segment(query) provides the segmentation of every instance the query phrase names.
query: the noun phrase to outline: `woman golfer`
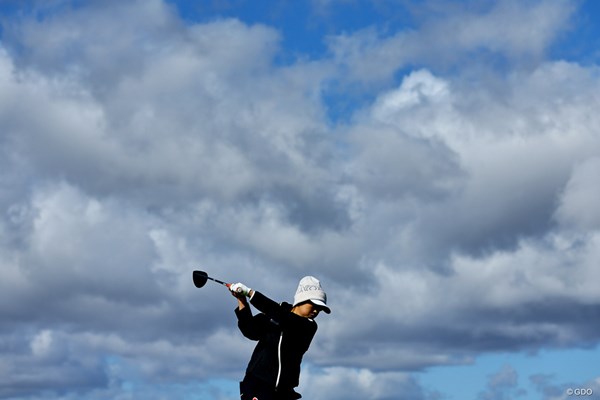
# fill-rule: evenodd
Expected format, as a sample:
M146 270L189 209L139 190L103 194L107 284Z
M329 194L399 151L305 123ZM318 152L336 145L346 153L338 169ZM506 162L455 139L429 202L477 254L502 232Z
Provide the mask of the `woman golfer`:
M302 357L309 347L318 327L314 319L321 310L329 314L330 310L326 303L326 295L317 279L311 276L305 276L300 282L294 298L294 304L284 303L278 304L272 300L240 283L232 284L230 289L239 302L235 312L238 319L238 326L243 335L251 340L258 341L246 370L246 374L240 385L241 400L293 400L303 397L293 389L298 386ZM250 303L262 313L253 316L248 303L247 296Z

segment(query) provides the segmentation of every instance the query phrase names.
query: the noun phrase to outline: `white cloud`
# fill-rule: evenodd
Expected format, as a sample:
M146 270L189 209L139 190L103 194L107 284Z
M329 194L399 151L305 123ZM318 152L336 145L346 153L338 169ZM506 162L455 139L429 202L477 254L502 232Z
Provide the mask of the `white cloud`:
M300 386L304 397L318 400L323 399L378 399L382 400L389 399L425 399L424 391L415 379L409 375L398 372L390 372L378 373L365 369L339 368L305 368Z
M376 27L369 27L357 32L339 34L329 38L328 45L335 61L344 73L339 79L349 79L355 82L380 85L390 81L396 71L408 65L431 65L435 67L453 65L460 62L465 69L496 59L506 60L510 63L536 65L542 60L549 47L560 33L565 31L575 10L574 5L567 1L521 3L517 1L489 2L466 2L458 4L451 4L430 1L419 7L411 7L417 27L411 30L390 33Z
M568 26L569 17L574 11L573 5L566 1L559 1L551 3L540 2L520 3L516 1L491 2L486 8L478 12L477 7L469 3L462 12L453 13L447 18L431 18L426 22L425 29L431 36L431 43L435 49L444 51L448 55L455 50L469 51L486 50L513 57L541 56L558 34Z

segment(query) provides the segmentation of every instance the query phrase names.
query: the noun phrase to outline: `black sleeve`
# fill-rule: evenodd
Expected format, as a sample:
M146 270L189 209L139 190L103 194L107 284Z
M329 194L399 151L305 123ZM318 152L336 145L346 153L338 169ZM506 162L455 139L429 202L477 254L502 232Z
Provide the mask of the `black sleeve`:
M249 302L260 311L270 317L280 322L289 314L289 310L284 309L280 304L272 300L261 293L254 290L254 294Z
M255 291L250 303L267 316L267 321L271 319L275 320L284 327L293 327L293 329L299 329L303 331L307 329L309 330L313 329L311 325L317 325L314 321L297 315L291 312L292 306L286 303L280 304L270 299L259 292Z
M263 314L258 314L255 316L252 315L249 305L240 310L239 308L234 309L238 320L238 327L244 336L249 339L257 341L265 334L267 330L268 318Z

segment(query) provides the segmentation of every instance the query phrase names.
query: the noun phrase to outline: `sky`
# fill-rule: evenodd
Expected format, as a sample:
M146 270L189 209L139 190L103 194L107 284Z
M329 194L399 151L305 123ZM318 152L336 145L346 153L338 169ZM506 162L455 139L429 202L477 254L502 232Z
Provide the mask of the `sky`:
M195 289L190 274L197 268L227 282L241 282L278 301L291 301L299 279L308 274L320 278L333 313L316 318L320 328L304 360L298 391L310 400L509 400L567 400L579 388L600 396L600 112L600 3L591 0L457 1L421 0L191 1L175 0L0 0L0 399L21 400L215 400L234 399L254 345L236 329L235 299L217 284Z

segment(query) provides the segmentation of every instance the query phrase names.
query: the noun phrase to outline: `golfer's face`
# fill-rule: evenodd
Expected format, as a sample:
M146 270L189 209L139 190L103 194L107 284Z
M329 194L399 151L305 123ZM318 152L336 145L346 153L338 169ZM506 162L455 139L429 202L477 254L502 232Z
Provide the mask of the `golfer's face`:
M297 307L297 314L304 317L314 319L319 314L320 310L318 307L313 304L309 302L307 302L298 306Z
M318 307L311 303L307 303L310 305L311 309L309 313L309 318L313 319L317 317L321 310Z

